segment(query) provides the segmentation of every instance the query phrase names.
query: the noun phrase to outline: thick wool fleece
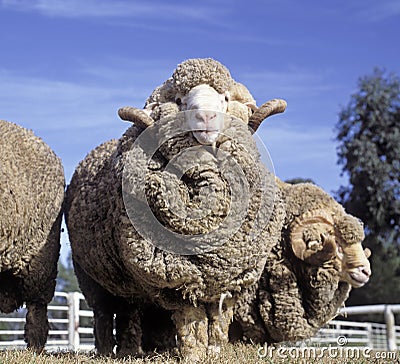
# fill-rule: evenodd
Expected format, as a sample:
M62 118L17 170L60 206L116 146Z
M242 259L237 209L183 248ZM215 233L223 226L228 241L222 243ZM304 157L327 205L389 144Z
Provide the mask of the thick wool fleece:
M64 195L64 175L63 168L59 159L44 142L30 131L11 123L0 120L0 217L0 311L11 312L21 307L23 303L27 303L28 310L26 339L29 345L40 349L44 344L47 334L47 319L43 308L53 298L60 246L59 242L62 206ZM41 306L40 311L32 306L37 305Z
M225 66L211 58L205 59L190 59L178 65L172 76L178 92L182 93L184 95L188 93L192 88L201 84L207 84L215 89L218 93L222 93L230 89L234 82L229 71Z

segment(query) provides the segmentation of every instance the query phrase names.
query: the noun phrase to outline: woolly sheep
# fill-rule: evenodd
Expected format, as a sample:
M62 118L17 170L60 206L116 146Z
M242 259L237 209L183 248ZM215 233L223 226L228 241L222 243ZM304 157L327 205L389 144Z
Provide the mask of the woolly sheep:
M25 340L28 346L39 352L44 348L49 328L47 317L47 306L54 294L60 245L59 239L64 191L64 173L60 160L41 139L28 130L0 119L0 201L0 311L9 313L19 308L25 303L27 308L25 331Z
M371 274L368 249L363 251L361 243L364 238L363 225L359 220L346 213L341 205L319 187L308 183L304 184L291 185L278 180L277 184L284 196L286 215L281 238L270 251L260 282L240 297L235 306L234 336L261 343L266 342L298 341L312 337L321 327L337 315L340 308L348 297L351 287L358 288L367 283Z
M205 84L214 89L208 92L226 95L219 105L227 109L225 97L234 82L226 68L215 60L188 60L177 67L171 79L155 90L146 103L145 110L126 108L119 111L120 116L135 122L118 141L107 142L92 151L78 166L67 190L66 217L76 273L82 290L89 304L94 309L96 348L105 355L113 350L112 324L115 313L117 350L119 355L142 352L139 308L151 303L170 311L176 328L178 345L182 355L197 360L207 352L219 351L220 342L228 340L228 329L233 313L233 305L241 290L256 283L261 276L267 252L278 237L284 216L279 191L275 188L272 174L261 165L256 145L245 122L225 115L223 137L218 139L219 149L230 155L235 155L236 161L243 173L251 196L247 210L240 211L243 199L236 200L237 214L229 212L230 204L227 198L233 187L239 190L243 187L240 182L230 186L221 178L218 163L226 164L227 172L233 176L228 162L215 155L198 141L189 128L182 136L175 129L176 125L185 122L177 103L176 96L185 97L198 86ZM123 185L124 180L140 189L146 186L147 191L143 191L158 219L171 230L190 235L201 235L213 230L229 215L231 220L241 221L223 245L215 237L209 244L215 244L215 249L195 255L179 255L160 249L147 241L132 226L123 199L123 191L134 187ZM189 207L206 202L199 192L206 186L216 189L216 200L211 213L204 218L191 221L175 216L160 193L163 179L168 181L174 194L172 200L181 201ZM147 170L145 155L139 149L132 159L129 153L135 140L142 134L144 127L172 136L152 158L151 166L145 182L138 178L143 169ZM174 163L174 157L187 148L194 150L201 163L184 172L184 179L163 170L167 162ZM136 200L136 216L146 225L145 205L140 196ZM257 218L267 227L258 234L251 234L257 225ZM222 313L219 307L221 298L228 292L232 297L225 299ZM174 122L163 124L160 119L170 117ZM155 241L166 240L163 236L156 236ZM264 186L264 180L271 181ZM188 199L189 194L195 195Z

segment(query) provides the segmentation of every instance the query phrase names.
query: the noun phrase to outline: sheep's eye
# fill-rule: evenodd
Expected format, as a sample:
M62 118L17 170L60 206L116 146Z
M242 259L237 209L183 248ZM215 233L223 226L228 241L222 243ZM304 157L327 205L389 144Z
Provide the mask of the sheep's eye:
M225 101L228 102L229 101L229 97L227 96L225 96Z
M183 103L182 102L181 98L177 98L175 101L178 106L179 106Z

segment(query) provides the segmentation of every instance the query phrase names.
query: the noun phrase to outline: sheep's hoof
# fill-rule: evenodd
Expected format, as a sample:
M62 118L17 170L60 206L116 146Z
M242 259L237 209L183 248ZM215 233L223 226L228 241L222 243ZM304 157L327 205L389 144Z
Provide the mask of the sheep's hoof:
M145 357L145 353L142 349L136 350L122 349L124 350L119 350L116 355L117 358L131 357L134 358L141 358Z

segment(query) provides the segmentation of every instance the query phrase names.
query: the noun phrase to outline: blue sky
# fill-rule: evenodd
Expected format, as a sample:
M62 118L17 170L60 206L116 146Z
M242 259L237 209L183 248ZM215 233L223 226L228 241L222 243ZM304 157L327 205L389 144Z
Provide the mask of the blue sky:
M340 169L336 164L336 146L334 130L340 108L348 103L351 94L356 91L358 77L371 73L375 65L400 74L400 0L345 0L325 2L314 0L260 0L250 1L228 0L178 1L94 0L0 0L0 118L17 123L31 129L48 143L63 161L67 183L71 177L75 167L91 149L106 140L119 137L129 125L118 118L117 108L127 105L141 107L152 90L170 76L177 64L188 58L212 57L226 65L235 79L248 87L259 104L276 97L287 99L288 107L284 114L269 118L257 132L271 154L277 175L283 179L298 177L310 178L330 193L348 181L340 176Z

